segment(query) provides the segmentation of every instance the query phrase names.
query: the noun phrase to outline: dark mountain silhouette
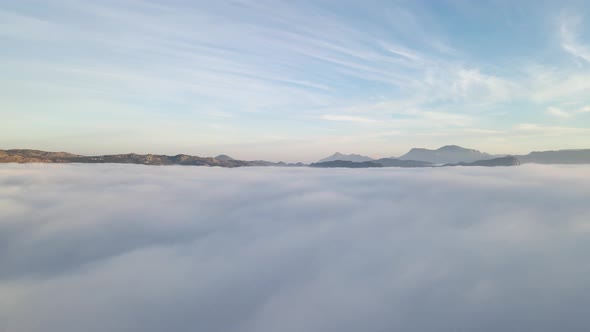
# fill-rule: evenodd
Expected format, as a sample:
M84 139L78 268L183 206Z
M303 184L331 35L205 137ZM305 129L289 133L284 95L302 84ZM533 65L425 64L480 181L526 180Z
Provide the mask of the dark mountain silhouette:
M452 164L448 163L441 166L425 162L417 161L408 161L389 158L385 158L373 161L360 162L342 161L341 160L315 163L309 165L310 167L327 168L334 168L338 167L347 168L361 168L384 167L405 167L409 168L426 167L438 167L461 166L482 166L486 167L503 166L517 166L521 164L516 157L510 156L505 157L502 157L477 161L468 163L461 162Z
M347 155L337 152L336 153L328 157L322 159L318 162L338 161L337 160L346 161L359 162L370 161L374 160L371 158L366 156L355 154L351 154Z
M456 145L447 145L435 150L420 148L414 148L397 159L408 160L422 161L437 164L471 162L495 158L493 155L481 152L477 150L464 148Z
M516 157L512 156L504 156L506 157L492 158L494 159L481 160L473 162L467 163L463 162L452 164L447 164L443 165L444 167L449 166L483 166L487 167L504 166L516 166L520 165L520 161Z
M521 155L516 157L523 163L553 164L590 164L590 149L579 149L577 150L567 150L547 151L537 152L539 151L532 152L527 155Z
M368 161L360 162L338 160L330 161L314 163L310 164L309 167L324 168L365 168L384 167L380 164L375 162Z
M384 167L431 167L435 165L433 164L428 162L411 160L403 160L392 158L384 158L376 160L373 162L380 164Z
M281 161L277 162L266 161L264 160L256 160L254 161L248 161L248 166L265 166L286 167L297 167L308 166L305 164L300 162L296 163L286 163Z

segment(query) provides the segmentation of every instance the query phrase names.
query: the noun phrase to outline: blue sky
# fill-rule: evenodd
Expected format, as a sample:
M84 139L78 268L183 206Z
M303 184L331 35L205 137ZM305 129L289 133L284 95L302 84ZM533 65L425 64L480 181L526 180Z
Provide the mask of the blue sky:
M0 148L33 148L90 154L136 152L141 153L185 153L208 156L225 153L237 158L295 161L312 161L336 151L381 157L401 155L412 147L437 147L447 144L457 144L494 153L522 153L534 150L590 147L590 4L586 1L267 1L263 0L215 1L0 1Z

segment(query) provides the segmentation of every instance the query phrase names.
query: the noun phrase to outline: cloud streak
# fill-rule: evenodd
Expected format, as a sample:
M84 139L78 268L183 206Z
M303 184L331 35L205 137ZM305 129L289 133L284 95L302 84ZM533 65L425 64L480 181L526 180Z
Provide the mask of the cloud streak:
M580 24L580 19L569 17L566 21L562 23L560 28L562 40L562 46L564 50L573 55L586 61L586 62L590 62L590 48L586 45L579 42L574 28Z
M523 331L585 331L589 323L585 310L590 303L587 260L590 232L590 189L585 184L590 172L588 167L523 166L514 168L479 168L336 170L265 168L226 169L190 167L150 167L131 165L10 165L0 165L0 330L13 331L258 331Z

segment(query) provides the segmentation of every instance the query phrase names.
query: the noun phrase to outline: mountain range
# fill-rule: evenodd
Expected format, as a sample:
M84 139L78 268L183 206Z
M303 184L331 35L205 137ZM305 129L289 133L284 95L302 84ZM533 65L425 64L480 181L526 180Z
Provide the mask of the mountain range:
M344 161L340 160L324 162L313 163L309 165L310 167L323 168L362 168L385 167L404 167L408 168L425 167L440 167L463 166L482 166L486 167L505 166L516 166L520 165L520 161L515 156L505 156L496 158L482 160L478 160L473 162L447 163L443 165L419 161L394 159L392 158L385 158L377 160L360 162Z
M419 148L414 148L398 158L402 160L412 160L428 162L435 164L459 163L462 162L467 163L481 160L494 159L496 156L476 150L464 148L456 145L447 145L434 150Z
M143 155L134 153L126 154L91 156L87 156L72 154L64 152L48 152L36 150L18 149L14 150L0 150L0 163L7 163L11 162L18 163L122 163L152 165L181 165L204 166L213 166L230 167L249 166L248 162L244 161L223 158L219 159L208 157L202 157L180 154L172 156L152 154L147 154Z
M481 152L477 150L464 148L456 145L447 145L434 150L422 148L413 148L405 154L399 157L382 158L380 160L387 163L385 159L394 160L399 164L399 160L422 162L432 164L437 164L458 163L462 162L467 163L482 160L492 159L498 157L487 153ZM345 161L357 162L374 161L376 160L367 156L355 154L343 154L337 151L336 153L328 157L319 160L319 162L338 161L336 160Z
M340 160L357 162L358 156L369 159L364 159L361 161L371 161L380 163L386 167L420 167L436 165L462 165L500 158L508 155L495 155L473 149L464 148L456 145L447 145L437 149L413 148L405 154L399 157L394 157L378 159L373 159L369 157L353 154L349 155L337 153L318 162ZM590 164L590 149L578 149L576 150L537 151L524 155L517 155L513 156L521 163L556 164ZM408 160L407 164L400 163Z
M590 164L590 149L546 151L537 151L524 155L509 156L503 155L494 155L476 150L464 148L456 145L448 145L434 150L421 148L414 148L398 158L389 158L373 159L367 156L356 154L348 154L336 153L313 164L274 162L261 160L247 161L234 159L227 155L219 155L215 157L203 157L180 154L172 156L155 154L124 154L89 156L60 152L49 152L37 150L22 149L0 150L0 163L121 163L151 165L182 165L232 167L255 166L297 167L304 166L327 168L336 167L357 168L380 167L427 167L450 166L516 166L522 163L557 164Z

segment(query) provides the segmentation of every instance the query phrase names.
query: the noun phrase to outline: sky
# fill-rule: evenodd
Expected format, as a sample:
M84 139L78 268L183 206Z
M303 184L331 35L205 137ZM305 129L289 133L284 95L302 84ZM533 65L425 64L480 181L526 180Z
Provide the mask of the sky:
M476 331L489 332L552 331L587 331L589 326L590 286L588 255L590 248L589 166L527 165L501 168L469 167L420 169L206 168L199 167L124 165L35 165L1 164L0 173L0 331L124 332L179 331L237 332Z
M0 148L31 148L87 154L126 153L187 153L206 157L224 153L236 158L312 162L337 151L380 157L400 156L412 147L436 148L451 143L492 153L526 153L530 151L590 147L590 3L586 1L382 1L318 0L152 1L0 0Z

